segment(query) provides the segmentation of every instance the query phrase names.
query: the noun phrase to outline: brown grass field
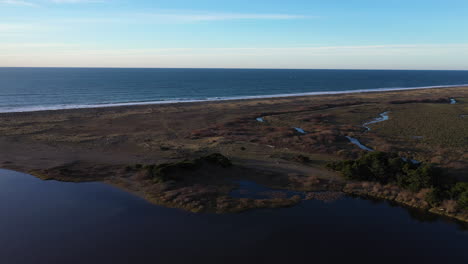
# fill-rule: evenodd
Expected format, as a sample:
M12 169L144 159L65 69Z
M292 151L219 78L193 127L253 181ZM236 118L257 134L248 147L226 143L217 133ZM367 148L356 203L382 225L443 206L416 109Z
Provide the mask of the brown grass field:
M251 208L289 206L300 202L300 198L236 199L229 197L229 191L236 187L232 180L239 179L251 180L270 187L299 190L310 192L318 190L342 190L348 183L341 176L324 168L327 162L358 157L363 151L348 141L345 136L357 138L365 145L375 150L398 153L402 156L436 164L461 181L468 181L468 87L312 96L213 102L154 105L0 114L0 167L30 173L45 179L68 181L104 181L121 187L159 204L196 211L236 212ZM182 170L175 172L178 180L156 184L144 170L136 168L136 164L149 165L193 160L212 153L221 153L234 162L233 168L220 168L211 164L206 164L194 171ZM390 120L370 125L371 130L367 131L362 124L379 116L383 112L389 112ZM303 129L307 134L298 133L294 127ZM458 104L450 104L450 98L456 99ZM265 122L256 121L261 116Z

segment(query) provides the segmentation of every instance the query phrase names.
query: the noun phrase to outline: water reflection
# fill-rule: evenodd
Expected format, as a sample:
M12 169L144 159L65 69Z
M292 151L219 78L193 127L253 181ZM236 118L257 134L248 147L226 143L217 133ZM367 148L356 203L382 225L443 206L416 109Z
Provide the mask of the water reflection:
M170 209L150 204L138 197L101 183L66 183L51 181L45 182L28 175L0 170L0 263L14 264L47 263L100 263L272 263L343 263L357 261L361 263L406 263L411 261L429 263L466 263L467 257L468 233L459 229L455 223L436 216L429 222L410 217L407 210L400 207L394 207L386 202L366 200L348 197L329 203L313 200L304 202L294 208L255 210L240 214L217 215L211 214L194 214L175 209Z
M422 209L411 207L394 201L390 201L382 199L371 197L363 197L353 196L354 198L359 199L367 200L373 204L378 205L382 204L387 205L390 207L401 208L405 210L411 218L421 223L431 223L441 221L445 222L449 224L456 224L461 231L468 231L468 223L460 221L449 217L428 212Z

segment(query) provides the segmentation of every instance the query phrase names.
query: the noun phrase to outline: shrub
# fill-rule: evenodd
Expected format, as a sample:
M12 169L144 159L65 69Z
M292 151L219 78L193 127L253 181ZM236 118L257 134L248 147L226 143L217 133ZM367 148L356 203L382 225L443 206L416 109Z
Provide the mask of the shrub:
M450 192L450 196L455 199L459 198L460 195L466 192L468 192L468 183L464 182L459 182L452 186L452 187L449 192Z
M457 203L460 209L467 210L468 210L468 191L466 191L460 195L457 201Z
M298 155L294 157L295 160L301 163L309 163L311 161L309 157L307 156L302 155Z
M429 192L427 193L425 197L425 201L429 203L432 207L440 205L443 199L443 191L438 188L434 188Z
M232 166L232 162L226 157L219 153L215 153L208 155L195 160L195 162L205 161L210 163L222 166L224 168Z
M170 174L175 172L179 170L190 170L198 168L200 165L199 163L191 161L180 161L182 162L172 163L164 163L153 167L152 172L152 176L156 181L161 182L167 181L171 179Z
M175 173L183 171L191 171L199 169L205 162L213 164L220 166L225 168L233 165L230 160L224 156L218 153L214 153L191 161L187 160L182 161L173 163L164 163L157 165L147 165L143 167L141 164L137 164L139 169L144 169L146 174L144 174L153 179L153 181L157 183L164 182L171 180L176 180L176 175Z
M154 176L153 170L154 172L155 165L147 165L143 167L146 172L146 175L151 178Z
M452 187L449 192L451 197L456 200L457 200L458 207L461 209L468 210L468 183L464 182L459 182L452 186Z
M422 165L416 169L407 171L407 184L402 186L407 188L414 192L419 190L423 188L429 188L433 186L438 186L438 182L437 178L439 178L439 174L437 169L430 165L424 164L426 165Z
M425 201L432 206L439 206L443 200L450 199L456 201L459 209L468 210L468 182L462 182L455 183L454 179L444 175L441 169L430 164L414 164L410 161L404 160L395 154L380 152L367 153L357 160L351 160L329 163L326 167L341 172L344 177L351 180L370 181L378 182L384 184L389 183L393 183L412 192L416 192L424 188L431 188L431 191L425 195Z
M364 154L360 159L331 163L326 166L340 172L347 178L352 180L375 181L384 184L391 183L395 183L399 186L415 192L423 188L429 188L439 186L441 182L442 171L439 169L429 164L422 164L418 165L403 159L394 153L376 152L371 152Z

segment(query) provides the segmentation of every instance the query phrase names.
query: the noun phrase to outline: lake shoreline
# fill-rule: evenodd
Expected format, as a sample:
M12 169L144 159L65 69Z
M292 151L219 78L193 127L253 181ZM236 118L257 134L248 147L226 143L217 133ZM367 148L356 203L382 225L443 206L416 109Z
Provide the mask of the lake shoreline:
M349 259L368 259L371 264L376 258L375 251L361 251L351 248L348 239L339 244L345 234L358 244L358 248L375 246L375 241L391 241L388 245L399 252L409 249L415 256L415 262L423 256L442 262L458 263L464 261L466 253L461 245L465 245L467 228L463 223L378 199L331 195L328 199L318 200L322 194L313 197L297 206L280 209L264 209L232 214L191 213L181 209L174 209L149 203L146 199L127 192L120 187L98 182L76 184L53 181L43 181L33 176L0 169L1 196L0 207L5 208L8 215L0 220L4 231L0 241L7 246L1 255L2 263L31 263L39 261L62 263L101 263L107 260L97 259L103 257L113 263L135 262L135 256L139 256L143 264L147 259L168 260L172 263L207 263L206 255L212 255L214 249L226 250L219 253L213 263L223 262L227 256L241 256L244 261L260 256L269 256L268 263L284 262L283 256L298 263L310 257L310 248L333 245L331 250L315 250L314 259L325 262L341 263ZM343 257L330 258L337 249L350 252ZM392 258L390 262L408 260L408 256L404 254L396 260ZM261 244L251 237L266 237ZM181 258L180 241L186 241ZM439 250L427 252L427 248L435 245ZM223 234L223 243L219 243L219 234ZM394 239L388 240L389 229ZM26 247L29 254L22 255ZM51 259L50 251L54 252ZM236 258L232 263L239 262Z
M276 186L277 189L272 189L271 193L265 193L267 197L259 199L250 197L242 198L240 203L235 206L230 200L231 196L225 196L226 202L231 202L230 205L215 211L204 211L205 207L187 205L174 202L167 198L164 190L156 196L154 193L147 192L141 187L131 185L126 182L116 179L96 178L92 179L86 178L82 179L60 178L52 177L40 173L36 171L28 171L30 175L45 181L51 181L82 183L91 182L99 182L110 185L139 197L155 205L184 210L194 213L211 213L224 214L241 213L249 210L271 208L284 208L296 206L305 201L312 200L333 201L337 194L353 197L357 197L365 199L377 199L394 203L397 205L416 209L427 214L439 215L456 221L464 225L468 224L468 213L447 211L443 206L433 207L422 199L420 193L413 193L405 190L394 185L384 185L374 182L344 181L330 186L326 183L317 181L313 188L310 188L306 191L299 191L295 188L289 188L285 186L280 187ZM293 196L287 199L278 199L277 196L283 197L283 193L289 192L302 193L303 197ZM229 187L228 192L236 190L235 184ZM392 193L384 191L389 189L398 190ZM427 192L427 190L422 190L421 194ZM255 204L255 200L260 201ZM21 173L26 172L17 171Z

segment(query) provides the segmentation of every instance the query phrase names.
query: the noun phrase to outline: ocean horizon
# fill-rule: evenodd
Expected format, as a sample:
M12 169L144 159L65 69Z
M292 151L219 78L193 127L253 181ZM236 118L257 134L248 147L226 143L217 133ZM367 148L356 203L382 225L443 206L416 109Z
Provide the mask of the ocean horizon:
M291 69L217 69L151 68L0 68L0 112L22 112L135 105L158 104L264 98L329 94L338 94L428 88L452 87L468 85L468 71L450 70L341 70L327 69L323 70Z

